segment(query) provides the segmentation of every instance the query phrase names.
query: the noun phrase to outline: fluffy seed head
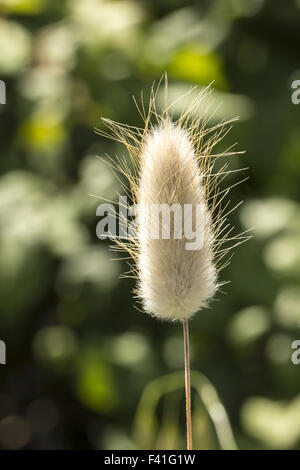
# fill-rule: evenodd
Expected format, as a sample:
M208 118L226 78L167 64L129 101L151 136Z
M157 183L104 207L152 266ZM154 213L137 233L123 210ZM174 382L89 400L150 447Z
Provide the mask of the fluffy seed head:
M138 222L139 246L138 267L139 277L138 294L146 311L162 318L171 319L186 319L193 315L196 311L205 306L216 290L217 280L217 273L213 261L213 234L211 220L205 201L205 193L200 171L196 160L193 147L186 132L178 125L174 125L167 119L147 135L144 148L141 155L141 171L138 192L139 205ZM152 239L151 234L151 214L146 209L154 204L165 204L169 207L176 204L184 209L188 203L193 209L198 205L202 208L200 221L194 220L194 228L205 231L201 238L202 245L199 249L187 250L186 245L187 241L184 236L175 240L174 231L170 230L170 239L162 239L162 216L159 223L160 235L158 239Z
M221 284L218 280L218 273L228 262L219 264L229 250L249 237L243 235L231 236L232 228L227 222L227 216L234 208L228 210L228 204L221 205L230 188L221 190L219 184L230 172L226 163L214 173L214 164L220 157L232 155L238 152L225 152L221 154L213 154L212 150L228 130L227 121L208 129L202 117L194 117L194 108L200 104L203 96L201 92L192 103L190 109L177 120L172 121L169 115L169 107L159 115L156 110L156 95L152 89L148 113L143 105L139 110L144 120L144 129L135 128L105 119L105 123L110 129L110 133L100 132L101 134L114 139L126 145L132 162L131 170L123 161L111 164L129 180L129 191L133 204L137 206L137 237L126 241L116 239L118 249L127 251L134 260L134 264L127 275L133 275L137 281L135 292L142 304L144 311L161 319L180 320L188 319L199 310L206 306ZM183 236L177 238L175 227L175 214L170 211L170 235L167 239L163 235L164 223L162 217L158 216L158 237L153 237L153 214L149 209L154 205L174 206L181 208L183 217L179 222ZM201 232L200 243L196 243L198 249L188 249L184 228L186 204L192 208L191 226L195 234ZM199 217L196 217L197 207L201 208Z

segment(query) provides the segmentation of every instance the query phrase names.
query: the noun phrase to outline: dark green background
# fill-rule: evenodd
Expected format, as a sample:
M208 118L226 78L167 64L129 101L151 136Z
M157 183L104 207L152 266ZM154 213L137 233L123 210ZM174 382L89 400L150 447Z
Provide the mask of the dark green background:
M7 345L7 364L0 366L0 448L59 449L185 448L183 374L181 389L164 395L161 376L184 369L181 325L158 322L135 309L131 292L134 283L117 277L127 266L114 260L106 242L100 242L95 235L97 199L88 194L113 199L121 188L109 168L95 155L125 155L125 150L117 144L94 134L102 116L134 125L142 125L131 96L149 92L152 83L167 70L171 95L176 97L194 85L205 86L214 80L216 104L222 102L215 119L241 117L219 148L223 150L237 141L236 150L247 150L245 155L231 159L231 168L248 167L248 180L232 190L232 205L242 199L244 204L231 219L239 231L255 226L251 241L237 249L231 265L221 275L230 282L208 309L197 314L191 324L192 370L201 371L214 385L226 409L239 448L298 448L300 444L300 366L291 364L292 342L300 337L300 182L300 107L291 103L291 82L300 77L300 1L258 0L165 1L35 0L0 0L0 77L7 85L7 104L0 106L0 337ZM221 447L211 421L195 391L194 396L194 446L201 450ZM142 394L146 386L146 399L159 401L156 409L141 406L136 416Z

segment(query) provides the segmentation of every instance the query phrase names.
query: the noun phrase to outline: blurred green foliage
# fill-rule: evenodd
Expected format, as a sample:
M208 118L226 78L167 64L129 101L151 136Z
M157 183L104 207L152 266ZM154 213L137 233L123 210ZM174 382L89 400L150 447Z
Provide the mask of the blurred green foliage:
M247 149L246 155L230 160L231 168L248 167L249 180L233 190L231 203L246 202L232 218L234 224L245 230L254 226L253 239L239 249L221 277L231 281L208 309L197 314L191 325L192 367L209 377L226 407L238 448L300 448L300 376L298 367L291 363L291 342L300 335L300 178L299 137L300 108L291 103L291 82L299 77L300 1L282 3L278 0L147 1L121 0L0 0L0 77L7 85L7 105L0 105L0 337L7 345L7 366L0 366L0 448L18 449L135 448L153 445L160 448L185 447L183 388L167 392L163 384L173 384L164 374L183 370L182 333L179 325L160 323L136 310L130 292L134 283L117 278L127 265L112 259L107 243L98 241L95 231L98 199L90 195L114 199L121 186L108 167L95 156L124 155L124 148L93 133L103 115L133 125L142 125L131 96L149 92L152 82L168 71L171 102L195 85L205 86L214 80L216 113L214 119L241 117L221 146L223 150L237 140L237 150ZM201 401L194 395L194 431L196 448L215 448L223 445L212 423L222 408L220 402L211 410L208 397L199 384ZM178 114L187 102L182 99L173 110ZM148 434L135 433L137 424ZM231 440L228 428L224 437Z

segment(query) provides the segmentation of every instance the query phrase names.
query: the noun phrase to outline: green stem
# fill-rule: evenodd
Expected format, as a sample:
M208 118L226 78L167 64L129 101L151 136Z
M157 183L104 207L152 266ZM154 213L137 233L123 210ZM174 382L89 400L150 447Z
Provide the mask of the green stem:
M189 341L189 336L188 319L183 321L184 345L185 369L185 384L186 406L186 414L187 436L187 449L192 451L192 430L191 407L191 396L190 373L190 364Z

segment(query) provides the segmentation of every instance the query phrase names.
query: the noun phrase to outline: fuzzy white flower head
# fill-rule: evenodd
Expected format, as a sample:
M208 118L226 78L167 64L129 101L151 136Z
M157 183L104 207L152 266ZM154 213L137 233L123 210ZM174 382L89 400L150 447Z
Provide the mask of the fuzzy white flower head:
M137 237L127 241L116 239L118 247L129 252L135 263L131 271L137 280L136 294L141 301L144 311L161 319L178 320L187 320L199 310L206 306L221 284L218 280L218 271L228 263L220 265L220 261L230 249L248 238L243 234L231 236L232 227L227 223L228 207L228 203L222 209L221 204L230 189L220 190L219 183L228 174L227 163L214 174L214 162L220 157L232 155L236 152L212 155L212 150L227 131L226 123L221 123L211 128L206 128L201 117L196 119L192 113L195 103L191 107L191 111L187 112L176 121L172 122L168 110L159 115L156 111L156 95L152 92L148 111L140 110L144 117L145 127L140 129L105 120L112 134L101 133L125 144L131 157L133 170L124 165L119 164L118 169L127 177L133 202L137 207ZM153 207L168 208L168 218L163 220L163 210L156 220L157 235L153 238ZM189 223L196 238L194 242L185 235L185 222ZM165 220L169 223L169 236L164 236ZM181 209L182 218L176 219L175 208ZM175 233L178 228L182 229L183 236L179 237ZM230 245L220 246L229 241L235 241ZM197 98L197 105L202 98L201 93ZM192 208L187 217L186 207Z
M141 156L141 170L138 195L140 207L139 216L139 253L137 266L139 275L138 294L146 311L164 319L186 319L190 317L198 310L207 305L207 301L214 295L217 287L217 272L213 262L213 235L211 219L205 201L205 195L203 183L192 145L187 134L181 127L166 120L151 132L147 136ZM160 235L158 239L152 239L151 234L151 218L146 208L154 204L166 204L167 208L175 204L183 208L182 214L187 206L205 208L201 212L201 219L197 224L196 230L203 232L202 246L191 250L187 249L185 236L177 239L170 229L170 239L162 239L162 216L159 223Z

